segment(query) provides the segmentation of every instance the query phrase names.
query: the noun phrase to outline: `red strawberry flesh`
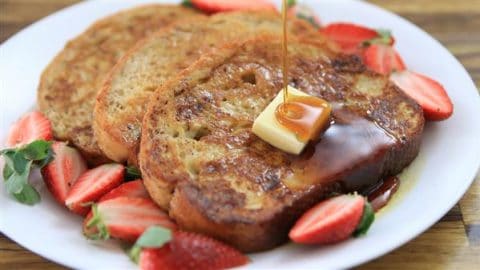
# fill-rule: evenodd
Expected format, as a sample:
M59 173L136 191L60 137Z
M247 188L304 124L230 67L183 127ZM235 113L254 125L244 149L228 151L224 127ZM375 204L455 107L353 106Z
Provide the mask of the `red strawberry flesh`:
M65 205L65 200L69 191L72 186L87 169L87 166L85 161L79 152L74 148L67 146L67 144L63 142L54 142L52 146L54 154L54 160L42 168L41 172L45 183L47 187L57 201L64 205Z
M299 219L291 230L289 236L294 242L306 244L330 244L342 241L350 237L359 223L362 216L365 200L362 196L356 195L343 195L331 198L320 203L308 211Z
M133 197L146 198L146 199L150 198L150 197L147 191L144 186L143 182L141 179L137 180L136 180L124 183L109 192L103 196L99 199L99 202L119 197Z
M224 0L191 0L192 4L199 9L208 13L223 12L232 11L267 10L275 10L275 6L270 1L266 0L244 0L240 1Z
M155 269L224 269L243 265L248 262L248 258L235 249L209 237L193 233L179 231L174 233L173 239L167 244L160 248L152 249L144 249L141 254L140 259L140 268L144 270Z
M114 188L122 183L124 176L124 166L119 164L106 164L87 171L79 177L79 178L68 193L65 203L69 209L75 213L82 215L87 214L90 208L90 204L94 202Z
M176 226L166 213L164 212L150 199L130 197L117 197L97 203L97 210L102 224L106 229L111 237L130 242L134 242L148 227L156 225L176 230ZM93 226L88 225L93 216L90 212L84 223L84 233L89 237L95 238L95 236L99 230Z
M349 54L358 52L363 42L373 39L379 36L376 31L367 27L349 23L331 23L324 28L320 31L329 38L338 44L343 52Z
M373 44L366 49L363 54L363 59L366 66L370 69L376 72L384 75L388 75L395 71L400 71L405 70L405 65L402 59L398 53L393 47L389 45L377 44Z
M19 119L11 128L7 136L6 145L7 147L11 147L24 145L32 142L36 140L49 140L53 139L53 133L50 121L41 113L37 111L32 112L28 113Z
M445 89L441 84L426 76L411 71L395 72L389 77L399 88L418 103L423 108L425 119L436 121L447 119L453 114L453 105Z

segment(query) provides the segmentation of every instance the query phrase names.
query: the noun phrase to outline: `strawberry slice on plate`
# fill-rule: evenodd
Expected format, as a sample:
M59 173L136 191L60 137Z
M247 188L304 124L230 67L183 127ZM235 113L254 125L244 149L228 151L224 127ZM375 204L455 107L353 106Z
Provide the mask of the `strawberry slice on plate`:
M119 197L133 197L144 198L149 199L150 197L141 179L131 181L124 183L110 191L99 199L99 202Z
M390 75L390 80L392 81L405 93L417 102L422 108L426 119L435 121L447 119L453 114L453 104L443 86L436 81L424 75L406 70L401 72L396 72Z
M12 126L8 135L7 134L6 146L11 147L24 145L32 142L36 140L49 140L53 139L53 133L50 121L41 113L37 111L32 112L28 113L22 117Z
M360 48L364 42L377 38L379 36L378 32L373 29L366 27L350 23L331 23L324 28L320 31L329 38L338 44L342 52L348 54L357 53Z
M368 229L373 221L374 217L373 211L371 207L361 195L341 195L321 202L311 209L306 212L296 223L289 233L289 237L296 243L309 244L333 244L347 239L354 233L357 235L364 234Z
M82 215L87 214L90 209L90 204L96 201L111 190L119 185L123 182L124 174L125 169L123 165L117 164L106 164L87 171L81 175L75 184L74 184L69 192L65 201L66 206L73 212Z
M271 1L267 0L243 0L239 1L227 0L191 0L191 3L197 8L205 12L209 13L224 12L233 11L237 11L244 10L242 11L263 10L276 10L275 6Z
M150 199L130 197L118 197L108 200L102 201L92 207L92 211L88 214L84 222L83 229L85 236L92 239L107 239L111 237L131 242L134 242L149 226L158 225L172 229L177 227L165 212L164 212Z
M393 47L389 45L377 44L372 44L364 51L363 56L363 60L366 66L370 69L376 72L384 75L388 75L395 71L402 71L406 68L404 63L402 59L398 53Z
M162 270L177 269L222 269L235 267L243 265L248 262L248 258L244 255L235 249L209 237L189 232L178 231L173 233L172 239L160 248L146 248L141 251L139 265L140 263L140 269L145 270L164 269Z
M67 146L67 143L63 142L53 142L52 149L54 153L54 160L41 169L41 173L44 181L47 187L57 201L64 205L65 205L65 200L70 189L80 176L82 174L88 169L85 161L79 152L74 148Z

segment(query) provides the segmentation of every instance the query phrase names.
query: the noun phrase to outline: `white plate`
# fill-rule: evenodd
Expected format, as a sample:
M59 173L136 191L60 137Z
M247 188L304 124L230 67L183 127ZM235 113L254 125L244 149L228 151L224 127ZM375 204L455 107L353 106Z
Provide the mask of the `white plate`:
M438 220L460 199L471 183L480 164L480 99L475 86L466 71L448 51L429 35L402 18L367 3L356 1L313 1L303 1L315 8L323 22L338 21L351 21L377 28L392 29L397 41L397 47L409 68L437 79L445 86L455 106L454 115L447 121L427 124L419 157L402 178L403 194L379 216L367 236L326 247L307 247L288 244L271 251L251 255L252 261L246 268L305 269L309 268L334 269L351 267L380 256L400 246L426 230ZM54 14L27 28L0 46L1 117L0 138L2 142L10 124L23 113L35 106L36 89L41 71L64 45L66 41L83 31L94 20L123 8L147 1L84 1L83 2ZM124 254L120 247L114 243L96 245L85 240L81 233L81 219L55 204L37 175L34 180L42 196L42 202L32 207L22 205L10 199L5 192L3 184L0 184L0 228L3 233L26 248L51 260L70 267L85 269L127 269L135 267Z

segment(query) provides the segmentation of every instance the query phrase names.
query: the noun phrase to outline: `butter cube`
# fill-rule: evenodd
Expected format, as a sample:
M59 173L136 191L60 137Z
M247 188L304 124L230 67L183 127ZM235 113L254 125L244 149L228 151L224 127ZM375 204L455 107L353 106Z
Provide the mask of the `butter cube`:
M253 125L252 132L265 141L275 147L289 153L299 155L308 142L303 142L298 139L295 133L282 126L277 120L275 116L275 112L277 108L283 101L283 88L276 97L272 101L256 119ZM289 94L297 96L310 96L292 87L288 86Z

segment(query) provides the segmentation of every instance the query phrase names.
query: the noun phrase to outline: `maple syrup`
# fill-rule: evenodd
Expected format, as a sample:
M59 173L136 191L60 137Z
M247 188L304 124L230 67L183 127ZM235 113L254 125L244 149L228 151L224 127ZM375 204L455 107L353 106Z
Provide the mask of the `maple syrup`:
M382 208L387 204L398 189L400 184L400 180L394 176L393 177L389 177L384 180L368 194L368 199L372 206L375 212L376 212Z
M381 180L385 177L383 169L387 162L390 149L398 143L396 138L372 120L338 104L333 106L325 100L312 96L299 96L290 94L288 90L288 61L286 0L283 0L282 7L283 30L282 51L283 95L283 103L276 108L275 117L280 124L296 134L298 139L304 142L310 141L303 152L299 156L289 155L292 174L284 179L284 184L292 190L310 188L316 185L326 185L335 182L339 183L343 192L349 192L358 191L367 195L376 211L386 205L400 185L398 178L392 177Z
M286 185L292 188L306 187L317 184L326 184L337 181L341 181L343 190L348 192L369 190L378 183L379 179L383 178L383 167L388 157L388 151L397 143L396 139L375 123L357 115L347 109L339 107L334 109L333 116L335 122L325 132L319 141L309 143L301 155L291 157L292 168L294 173L292 178Z
M300 141L305 142L318 138L328 125L330 121L329 117L332 109L329 103L321 98L310 96L301 96L289 95L288 90L288 51L287 20L287 0L283 0L282 5L282 24L283 28L282 51L283 94L283 103L276 108L275 117L280 124L289 130L295 133Z

